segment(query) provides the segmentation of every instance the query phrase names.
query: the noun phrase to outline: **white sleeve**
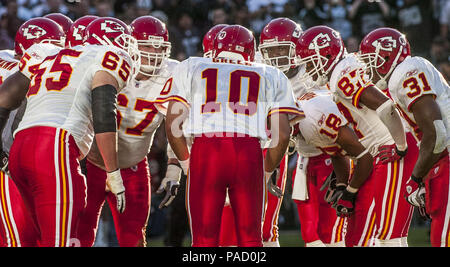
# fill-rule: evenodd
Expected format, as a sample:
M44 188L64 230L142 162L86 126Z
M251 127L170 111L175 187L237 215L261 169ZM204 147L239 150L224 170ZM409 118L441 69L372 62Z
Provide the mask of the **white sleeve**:
M29 79L31 80L32 77L40 64L49 56L56 54L60 49L55 46L47 44L48 45L42 44L34 44L24 52L24 54L21 59L19 65L19 71Z
M293 91L292 86L288 79L281 71L277 70L274 76L273 87L267 87L268 92L267 93L268 98L269 106L268 116L272 115L276 113L286 113L295 116L299 115L303 115L303 113L296 103Z
M105 49L99 51L95 58L93 67L93 73L96 73L98 71L105 71L112 75L116 80L119 86L118 91L119 91L125 87L131 75L132 67L131 67L133 63L129 54L121 49L110 46L105 46Z
M190 81L188 69L189 65L189 60L185 60L176 66L173 71L173 75L169 78L167 80L156 101L157 103L161 104L172 100L180 102L189 105L190 93Z

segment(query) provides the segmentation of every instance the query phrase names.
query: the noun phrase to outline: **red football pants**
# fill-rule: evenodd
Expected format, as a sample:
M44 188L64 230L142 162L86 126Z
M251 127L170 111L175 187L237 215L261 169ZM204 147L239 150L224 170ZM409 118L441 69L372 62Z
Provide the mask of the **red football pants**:
M322 191L319 190L326 179L333 169L330 157L326 154L321 154L321 155L309 158L306 171L308 195L309 199L302 201L293 199L297 205L297 209L299 217L302 238L306 244L320 239L324 244L336 243L341 241L344 239L345 219L337 216L334 208L324 200L326 189ZM293 180L292 184L294 184L296 171L298 171L296 167L293 173Z
M0 171L0 247L26 247L37 246L38 232L32 220L31 216L26 208L19 191L11 178L5 173Z
M430 240L433 247L450 247L450 175L449 170L450 160L448 151L448 147L440 159L432 168L428 174L424 182L426 187L426 209L432 220L430 232Z
M226 191L227 188L235 219L237 241L239 246L262 246L262 219L264 207L265 187L262 150L258 139L250 137L226 137L218 138L196 137L191 149L190 168L186 187L187 211L191 228L192 246L200 246L215 247L219 246L219 241L222 211L224 207Z
M404 193L406 189L406 184L411 175L417 159L419 152L416 139L414 137L412 133L407 133L407 138L408 150L406 155L403 159L391 163L388 169L388 175L379 178L376 191L378 194L376 195L378 228L376 237L381 240L389 240L403 237L407 237L414 209L404 198Z
M88 190L87 197L87 205L82 215L78 235L81 241L81 246L93 246L101 213L102 206L107 198L113 218L119 246L124 247L146 246L146 228L148 219L150 212L150 199L151 195L150 186L150 174L149 172L147 158L146 158L133 167L125 169L121 169L121 174L125 188L126 206L124 213L118 213L116 206L116 198L113 193L105 191L106 183L106 172L88 161L86 161L87 177L87 186Z
M11 176L20 192L24 202L40 234L39 246L78 246L80 242L76 238L76 232L80 216L86 202L86 186L85 177L82 175L78 159L79 155L79 150L72 136L65 130L58 128L40 126L22 130L16 134L15 139L10 151L9 166Z

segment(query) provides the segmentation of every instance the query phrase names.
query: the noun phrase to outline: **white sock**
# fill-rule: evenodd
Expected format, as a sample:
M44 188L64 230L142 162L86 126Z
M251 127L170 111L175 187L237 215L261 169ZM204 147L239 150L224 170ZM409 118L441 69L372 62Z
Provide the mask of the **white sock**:
M324 243L320 240L314 240L316 241L310 242L305 244L306 247L326 247Z
M263 247L280 247L278 240L276 241L264 241L263 243Z
M379 240L379 243L381 247L402 247L402 242L401 238L393 238L395 239L383 240Z
M337 242L326 244L324 245L327 247L345 247L345 242L343 241L339 241L341 242Z

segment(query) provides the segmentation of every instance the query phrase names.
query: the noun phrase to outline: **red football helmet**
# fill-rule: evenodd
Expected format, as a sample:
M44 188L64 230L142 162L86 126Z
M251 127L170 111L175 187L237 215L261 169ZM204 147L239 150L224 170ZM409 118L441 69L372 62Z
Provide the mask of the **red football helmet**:
M113 45L118 47L126 51L130 56L133 61L133 73L132 77L136 77L135 76L140 68L140 54L138 48L137 40L131 36L127 25L119 19L110 17L100 17L89 23L85 30L83 42L84 44L103 45Z
M165 24L155 17L147 15L136 18L130 25L131 34L137 41L140 47L141 65L139 72L147 76L158 76L163 60L170 56L171 48L171 44L169 41L169 34Z
M67 47L72 47L83 44L84 35L86 27L93 21L98 18L98 16L92 15L86 15L76 20L71 26L66 36L65 45Z
M221 30L227 26L230 26L227 24L218 24L214 26L205 34L202 44L203 49L204 57L212 57L213 43L216 36Z
M213 43L213 58L222 57L228 58L236 60L249 61L254 61L255 54L256 48L256 42L254 37L251 31L244 27L239 25L229 25L231 26L224 27L216 36Z
M386 89L387 85L385 80L391 73L399 63L403 62L405 58L411 55L409 43L404 35L396 29L388 28L379 28L372 31L364 37L360 44L360 58L365 61L370 69L372 75L374 70L377 72L381 79L376 85L381 89Z
M118 47L123 48L125 44L124 44L122 36L125 35L131 35L127 25L119 19L111 17L100 17L91 22L86 28L83 43L93 44L108 45L114 45Z
M24 51L36 43L46 42L51 43L63 47L65 35L61 27L57 23L50 19L38 17L39 18L33 18L22 24L16 33L15 40L15 51L16 55L21 56L23 55Z
M61 26L65 34L67 34L70 29L70 28L73 23L72 19L71 19L65 15L60 13L53 13L46 15L43 17L48 18L54 21L59 25Z
M333 70L336 65L343 57L346 53L345 45L339 33L331 28L326 26L316 26L310 28L303 32L297 44L296 49L300 64L305 64L306 68L306 76L310 78L317 84L321 86L325 85L328 80L327 74Z
M296 45L302 32L301 26L288 18L277 18L270 21L263 29L260 36L260 42L259 49L265 63L276 67L285 72L294 67L299 66L296 62ZM286 47L286 51L278 52L279 51L271 51L271 49L281 49L282 47ZM277 53L273 56L273 52Z

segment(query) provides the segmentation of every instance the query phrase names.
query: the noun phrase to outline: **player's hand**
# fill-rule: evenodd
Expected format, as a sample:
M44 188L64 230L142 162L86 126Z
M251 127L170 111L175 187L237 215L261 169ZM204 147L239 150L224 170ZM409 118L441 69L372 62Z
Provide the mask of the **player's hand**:
M117 207L116 205L117 209L120 213L123 213L125 209L126 204L125 195L125 188L123 184L123 181L121 176L120 169L111 172L107 172L107 176L106 183L107 187L116 197Z
M278 168L271 172L266 172L265 175L266 182L269 193L270 193L278 198L281 198L283 195L282 189L278 187L277 184L278 178L279 180L280 172Z
M350 192L346 189L338 191L337 190L336 196L336 200L333 205L337 213L337 216L342 217L347 217L353 214L357 193L352 193Z
M2 150L0 150L0 170L6 173L8 173L9 169L8 168L9 159L8 158L8 154Z
M393 162L398 160L405 156L407 152L407 149L403 151L398 150L395 144L391 144L393 145L385 145L378 148L378 150L379 154L377 156L381 162L381 163L386 164L390 162Z
M329 204L331 204L331 199L334 194L336 190L336 186L337 178L335 174L334 169L328 176L322 185L319 190L322 191L326 189L324 188L327 188L327 192L325 193L324 200Z
M169 206L176 196L179 188L180 184L179 182L182 170L178 165L173 164L169 164L167 168L166 175L166 176L161 182L160 186L156 192L158 194L160 194L164 192L166 193L164 197L159 206L159 210Z
M425 199L426 191L425 186L422 182L418 184L412 179L409 179L406 186L406 191L405 198L409 204L420 208L420 207L424 208L425 206ZM417 188L414 191L413 188Z

